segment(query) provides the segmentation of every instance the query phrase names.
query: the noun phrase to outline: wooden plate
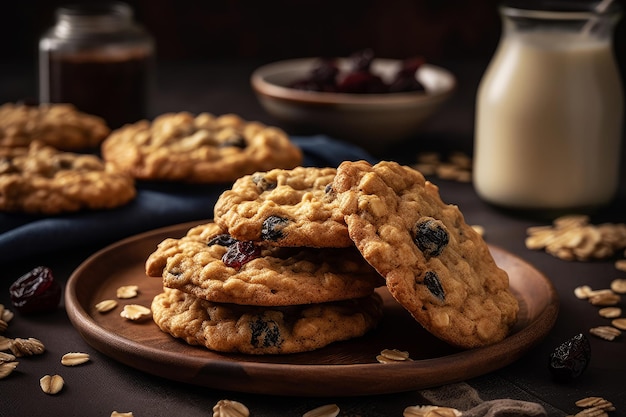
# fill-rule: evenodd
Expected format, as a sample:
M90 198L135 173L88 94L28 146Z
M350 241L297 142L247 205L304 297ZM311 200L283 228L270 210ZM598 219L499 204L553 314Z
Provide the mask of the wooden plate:
M392 298L385 288L379 289L385 300L385 316L378 329L361 338L333 344L313 352L288 355L262 356L216 353L201 347L191 346L160 331L151 319L133 323L119 316L123 305L133 303L150 306L152 298L162 289L161 279L147 277L144 272L144 262L162 240L168 237L181 238L188 229L203 222L194 222L155 230L125 239L94 254L76 269L67 283L65 297L67 312L72 323L86 341L96 349L122 363L145 372L170 379L212 388L253 393L306 396L351 396L390 393L421 389L464 380L482 375L503 367L515 361L547 335L556 320L559 304L555 289L545 276L525 261L499 248L489 246L497 264L509 273L511 286L520 303L520 313L517 325L506 339L496 345L464 351L453 348L429 334ZM115 299L118 286L136 284L140 289L139 297L120 301L116 310L103 314L96 311L95 304L105 299ZM413 361L385 364L378 363L376 357L382 350L393 348L408 351Z

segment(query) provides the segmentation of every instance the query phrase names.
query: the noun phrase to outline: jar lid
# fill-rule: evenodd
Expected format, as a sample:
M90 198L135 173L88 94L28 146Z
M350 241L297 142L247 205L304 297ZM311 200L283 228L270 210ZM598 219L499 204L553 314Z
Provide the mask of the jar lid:
M598 13L597 7L603 2L601 1L575 0L505 0L501 5L505 8L533 11L548 11L555 12L578 13ZM601 11L600 14L613 14L621 11L621 7L618 1L612 1L605 10Z

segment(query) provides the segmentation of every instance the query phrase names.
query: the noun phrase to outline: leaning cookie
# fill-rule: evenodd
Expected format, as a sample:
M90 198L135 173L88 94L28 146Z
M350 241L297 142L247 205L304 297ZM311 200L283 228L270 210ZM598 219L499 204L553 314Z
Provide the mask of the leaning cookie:
M279 306L318 303L368 296L378 287L384 285L384 280L362 257L355 247L347 248L301 248L261 247L251 242L235 241L213 222L190 229L186 235L179 239L168 238L162 241L146 261L146 275L162 278L164 287L177 289L208 301L263 306Z
M61 151L34 141L28 148L0 148L0 211L50 215L83 210L109 209L121 206L132 200L136 194L134 180L126 174L113 169L96 156Z
M231 189L221 194L214 207L214 221L224 227L234 237L240 240L265 241L270 244L280 246L332 247L347 247L355 245L349 238L348 230L337 202L328 188L336 173L336 168L298 167L290 170L276 169L266 172L259 172L241 178L234 183Z
M32 141L39 141L61 150L72 151L96 148L111 131L102 118L78 111L74 106L67 104L44 104L36 106L8 103L0 106L0 146L15 147L27 147Z
M257 122L248 122L233 114L224 115L217 117L208 113L203 113L196 116L186 112L163 114L151 122L146 120L124 126L114 131L102 144L102 155L105 160L138 179L188 182L193 183L210 183L231 182L242 176L260 170L268 170L274 168L292 168L302 163L302 151L289 140L285 132L275 127L269 127Z
M376 293L364 298L331 303L280 307L256 307L213 303L176 290L166 288L154 298L151 306L154 321L162 331L193 345L201 345L213 351L252 354L288 354L316 350L335 342L342 341L362 336L377 326L382 316L382 298Z
M364 161L341 163L333 185L345 217L351 237L367 261L384 276L390 293L420 324L437 337L453 345L464 348L470 348L493 344L505 338L516 320L519 305L510 290L507 273L496 265L485 242L465 221L457 206L445 204L441 199L437 187L428 181L416 170L391 162L381 162L373 166Z

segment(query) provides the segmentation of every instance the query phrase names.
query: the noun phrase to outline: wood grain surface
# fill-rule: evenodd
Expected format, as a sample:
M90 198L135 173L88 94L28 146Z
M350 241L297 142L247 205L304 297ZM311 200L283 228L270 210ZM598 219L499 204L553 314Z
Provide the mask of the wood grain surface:
M194 222L159 229L126 239L108 247L90 257L75 270L66 285L65 302L69 318L82 337L97 350L126 365L157 376L202 386L242 392L282 395L321 396L352 396L410 391L460 381L486 374L514 362L547 335L556 320L559 307L558 297L551 283L542 273L521 259L499 248L489 246L497 264L509 273L511 287L521 305L518 323L506 340L491 346L463 351L450 346L425 331L390 295L384 287L379 290L385 301L385 316L377 329L358 339L335 343L317 351L290 355L269 355L259 356L213 352L201 347L189 345L162 332L150 318L139 322L132 322L121 317L119 313L125 304L141 304L149 307L153 298L162 288L160 279L147 277L144 272L144 261L162 240L168 237L180 238L190 228L202 222ZM118 308L103 314L95 310L95 304L105 299L114 299L118 286L136 284L140 290L138 297L119 301ZM384 349L396 349L408 351L413 361L388 364L377 363L376 356Z

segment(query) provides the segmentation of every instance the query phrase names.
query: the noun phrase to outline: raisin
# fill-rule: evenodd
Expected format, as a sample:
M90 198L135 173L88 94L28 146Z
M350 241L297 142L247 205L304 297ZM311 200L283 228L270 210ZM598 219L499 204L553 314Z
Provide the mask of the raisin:
M250 323L251 335L251 345L255 347L263 347L280 346L282 343L280 328L274 321L269 320L269 321L262 318L258 318Z
M19 312L26 313L31 313L53 311L59 304L62 292L61 286L54 278L50 268L43 266L39 266L25 274L15 281L9 288L10 296L12 303Z
M363 72L370 72L371 64L373 60L375 55L372 49L368 48L356 52L350 55L349 60L352 71Z
M258 188L261 192L268 191L272 190L276 188L277 184L275 181L271 181L266 178L265 175L261 174L254 174L252 177L252 181Z
M251 241L237 241L228 247L228 249L221 259L223 263L228 266L238 270L245 264L261 256L261 249Z
M267 218L263 223L261 233L261 238L264 240L275 241L279 240L284 237L283 229L289 222L289 220L278 216L272 215Z
M228 247L237 242L238 241L231 236L232 235L226 234L219 234L210 239L207 243L207 246L219 245L220 246Z
M344 77L338 85L338 90L343 93L355 94L374 93L382 93L386 91L386 86L381 77L365 71L359 71L357 72L350 72Z
M396 74L389 86L389 91L392 92L425 91L425 87L417 80L416 73L420 66L424 63L424 58L418 57L404 60L401 69Z
M0 158L0 174L5 174L18 173L19 171L15 165L13 163L12 159L6 158Z
M311 72L307 78L297 80L290 85L291 88L308 91L331 92L336 92L336 78L339 73L339 69L334 59L326 58L321 58Z
M580 376L586 369L591 358L591 348L588 338L582 333L574 336L556 347L554 351L550 354L549 361L549 369L555 379L561 382L568 382Z
M425 91L424 87L416 77L416 72L425 60L421 57L405 59L388 84L382 78L372 72L372 63L375 57L373 50L368 48L355 52L348 57L348 68L342 72L339 67L336 59L328 58L320 59L306 77L296 80L287 86L291 88L309 91L349 93L353 94L390 93L416 91Z
M220 147L235 147L239 148L244 149L247 147L247 143L245 139L242 135L238 134L233 134L220 144Z
M445 293L443 288L436 273L432 271L427 271L424 277L423 281L426 286L431 293L440 300L443 301L445 300Z
M433 218L421 218L416 225L414 241L417 246L424 254L427 257L439 256L442 252L449 242L449 235L445 227L442 222Z

